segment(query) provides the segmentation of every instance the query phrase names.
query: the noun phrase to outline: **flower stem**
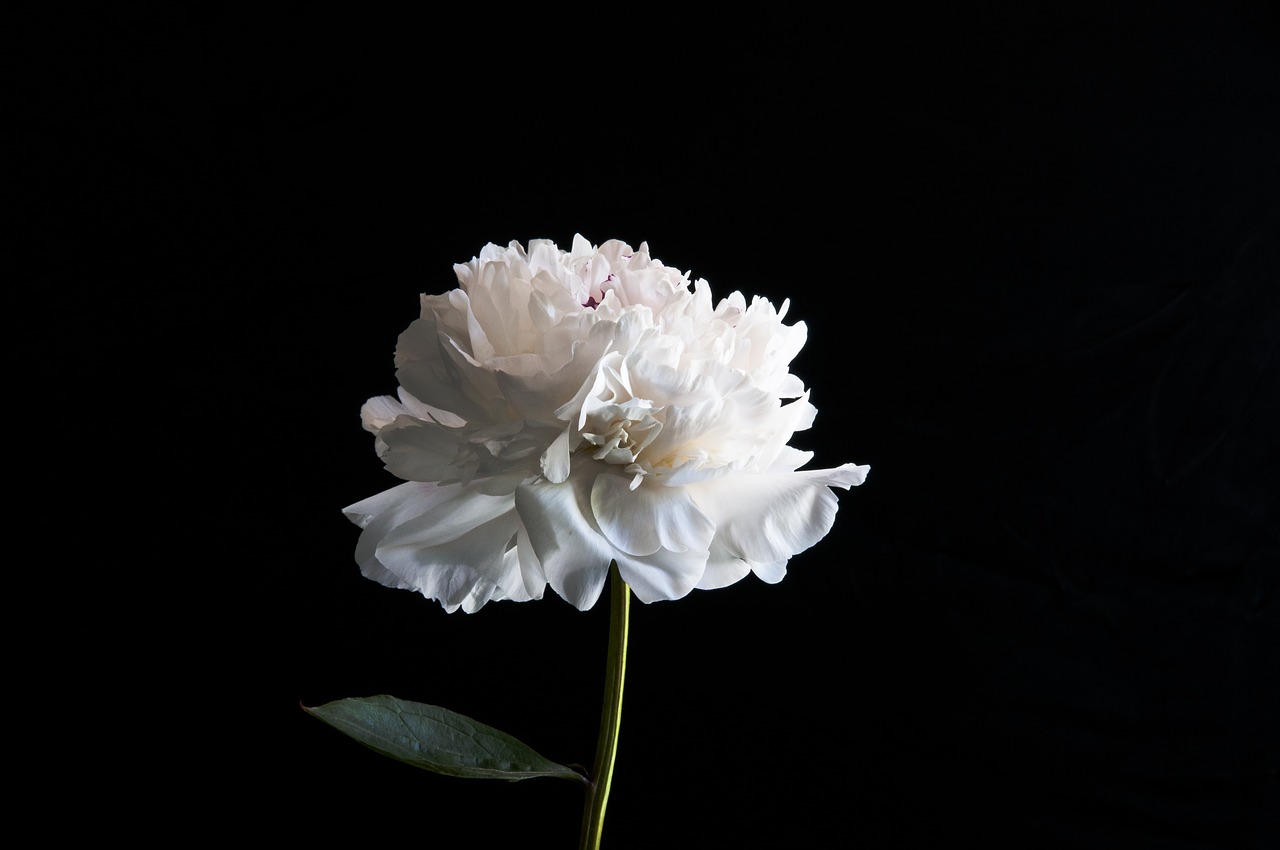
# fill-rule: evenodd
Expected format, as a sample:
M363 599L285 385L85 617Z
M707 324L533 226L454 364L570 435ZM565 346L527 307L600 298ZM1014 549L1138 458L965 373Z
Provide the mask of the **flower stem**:
M580 843L581 850L600 850L606 806L610 790L618 740L628 638L630 593L629 587L621 578L615 561L610 566L611 603L605 689L595 762L590 784L587 788Z

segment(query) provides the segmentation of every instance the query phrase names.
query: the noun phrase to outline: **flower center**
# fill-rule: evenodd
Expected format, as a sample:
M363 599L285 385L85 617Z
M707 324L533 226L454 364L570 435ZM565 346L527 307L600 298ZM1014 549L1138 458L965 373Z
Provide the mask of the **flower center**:
M589 285L587 299L582 305L584 308L593 309L600 305L604 300L607 293L615 288L615 283L616 277L613 273L609 273L603 280L598 283Z
M651 443L661 430L663 424L649 412L649 402L633 399L621 405L610 405L589 416L582 435L595 449L591 457L611 464L628 465L635 463L643 450Z

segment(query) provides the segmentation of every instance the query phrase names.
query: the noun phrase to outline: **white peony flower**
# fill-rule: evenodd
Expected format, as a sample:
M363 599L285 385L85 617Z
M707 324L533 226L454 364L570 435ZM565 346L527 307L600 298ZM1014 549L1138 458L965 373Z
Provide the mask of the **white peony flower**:
M672 269L617 240L595 247L579 234L567 253L548 240L485 246L469 263L454 265L459 287L443 295L421 295L421 316L401 334L395 353L399 395L371 398L361 414L389 471L407 482L344 509L362 529L355 554L364 575L388 586L416 590L450 610L476 611L489 601L541 599L547 585L582 611L596 603L612 560L641 602L678 599L693 590L728 586L752 572L770 584L783 579L789 558L817 543L832 527L838 504L831 488L861 485L870 467L846 464L833 469L799 470L813 454L787 446L793 432L810 426L817 411L788 365L807 339L804 323L782 324L788 305L734 293L714 303L707 283Z

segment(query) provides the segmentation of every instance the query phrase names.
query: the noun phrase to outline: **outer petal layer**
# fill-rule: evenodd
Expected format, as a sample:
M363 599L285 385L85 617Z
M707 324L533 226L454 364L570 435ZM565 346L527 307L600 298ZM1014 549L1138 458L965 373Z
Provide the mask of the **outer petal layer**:
M645 555L629 554L610 543L592 509L592 491L595 478L589 467L584 471L576 471L564 483L556 484L540 479L525 482L515 493L516 506L548 582L555 591L580 610L587 610L596 602L607 578L609 562L617 560L621 577L643 603L681 598L695 587L705 567L708 553L704 547L675 551L661 548Z
M694 500L716 524L715 545L727 555L754 564L764 565L782 562L814 545L831 529L838 507L832 487L848 488L862 483L870 467L847 464L834 469L733 475L688 485Z
M363 528L355 555L364 575L392 587L414 590L438 601L450 613L461 607L470 613L490 600L507 599L522 601L540 597L546 582L517 557L507 554L514 549L520 528L512 497L486 495L479 486L444 485L408 482L346 508L344 513Z

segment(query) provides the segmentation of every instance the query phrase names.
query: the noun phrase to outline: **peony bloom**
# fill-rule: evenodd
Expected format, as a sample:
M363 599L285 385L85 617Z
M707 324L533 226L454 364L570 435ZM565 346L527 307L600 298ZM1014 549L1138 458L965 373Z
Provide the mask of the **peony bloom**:
M421 316L400 335L395 354L399 395L371 398L361 415L388 470L406 482L344 509L362 529L355 554L364 575L388 586L416 590L452 611L474 612L491 600L541 599L547 585L581 611L592 607L603 590L611 560L641 602L676 599L695 589L726 587L752 572L770 584L783 579L789 558L817 543L832 527L838 502L831 488L861 485L870 467L847 464L832 469L800 470L812 455L787 445L794 432L811 426L816 412L802 383L788 368L807 338L804 324L782 324L788 305L733 294L715 303L705 280L694 280L617 240L595 246L577 235L569 252L546 240L486 246L469 263L454 265L459 287L441 295L421 295Z

